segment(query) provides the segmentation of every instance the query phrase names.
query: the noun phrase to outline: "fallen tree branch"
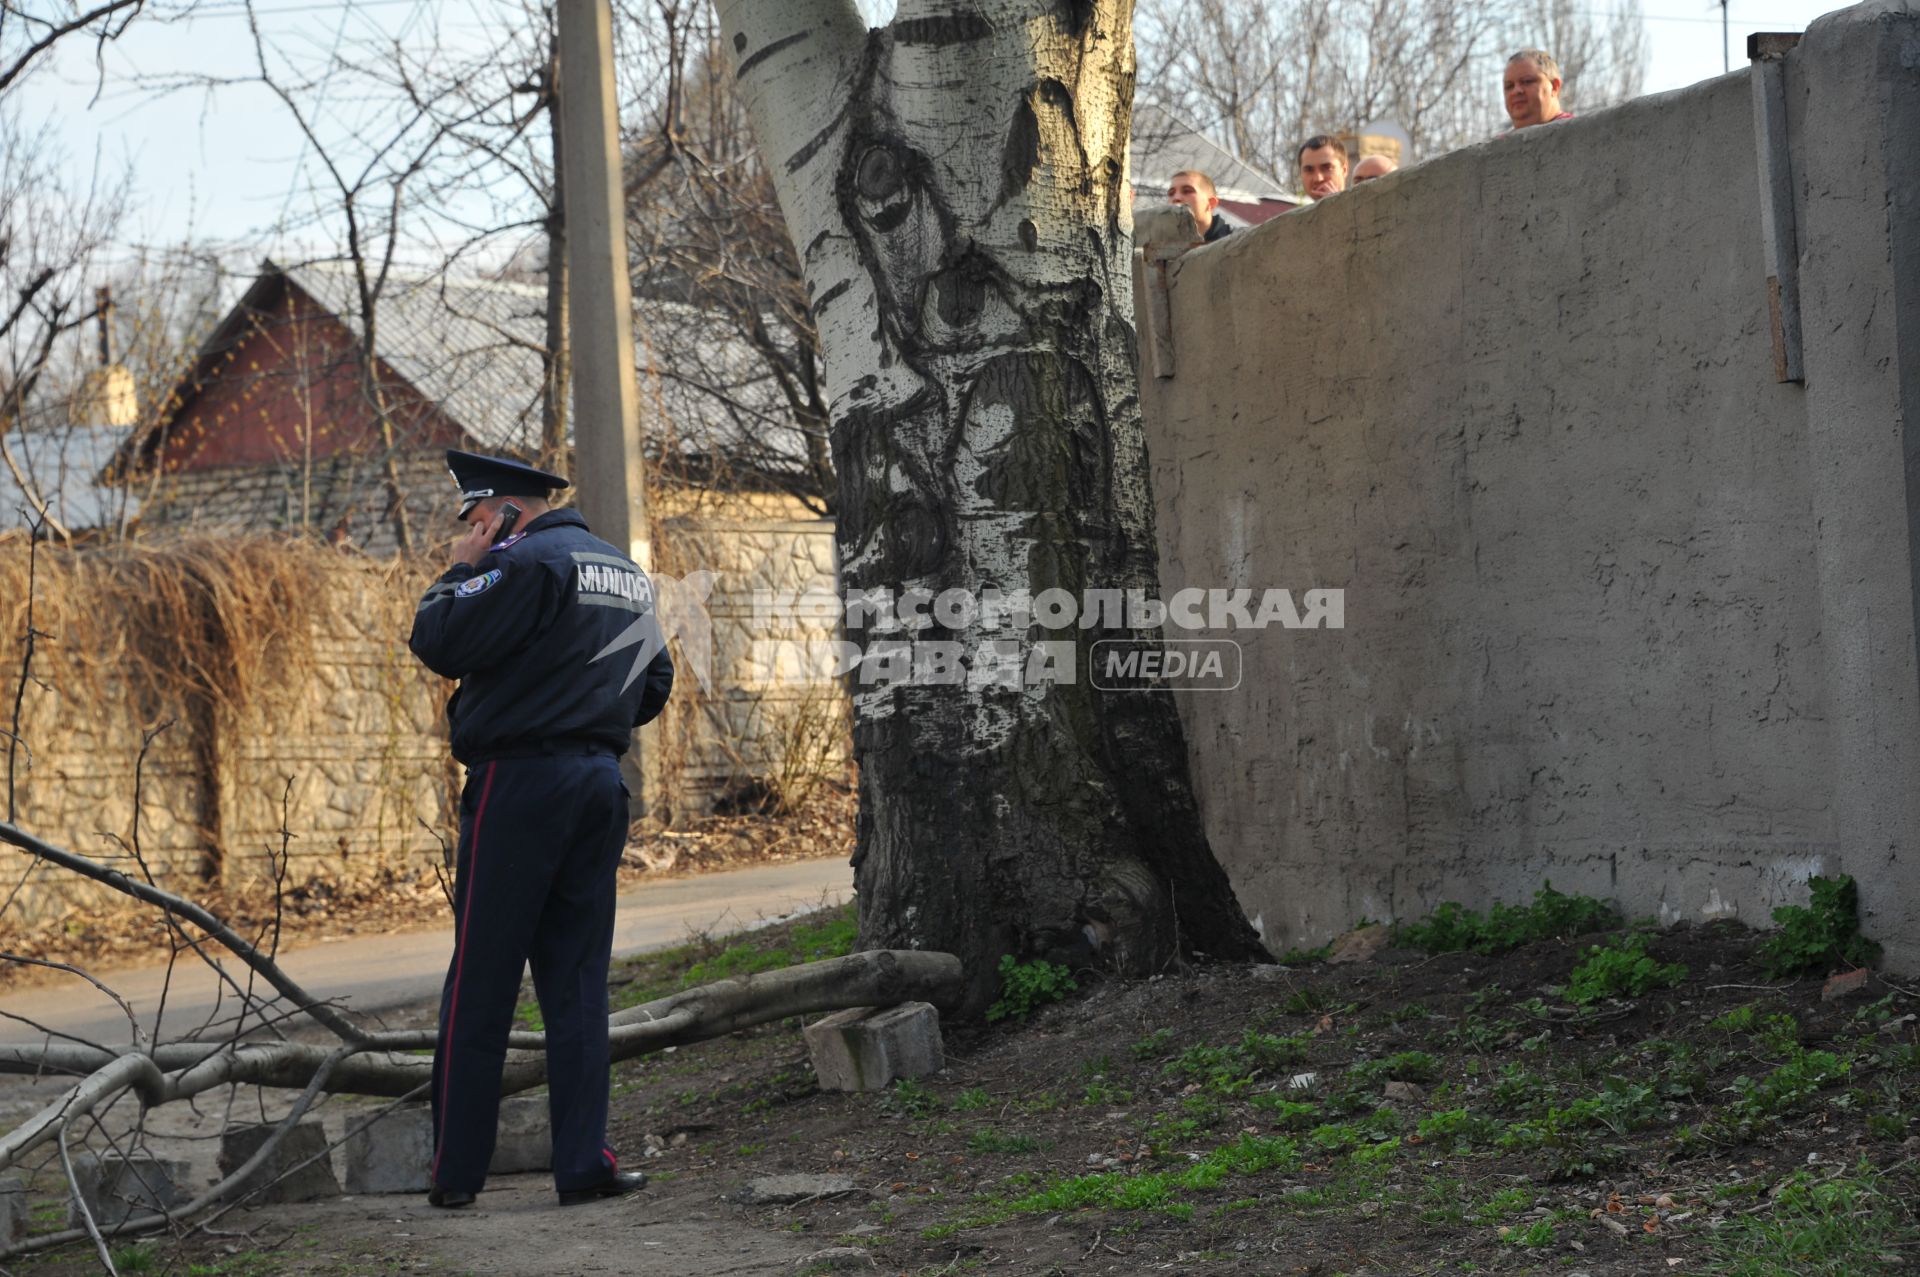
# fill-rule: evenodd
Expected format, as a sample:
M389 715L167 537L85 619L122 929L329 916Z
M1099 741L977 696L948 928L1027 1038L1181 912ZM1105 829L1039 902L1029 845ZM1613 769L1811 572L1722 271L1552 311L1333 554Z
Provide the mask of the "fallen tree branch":
M7 842L31 854L192 922L266 979L270 985L343 1040L354 1043L367 1043L372 1035L326 1003L313 997L219 918L194 903L39 839L9 823L0 821L0 842Z
M95 1223L73 1180L70 1160L63 1160L85 1227L21 1239L8 1248L0 1248L0 1257L40 1251L90 1237L105 1254L102 1238L164 1227L187 1220L216 1204L241 1185L268 1160L320 1094L334 1062L356 1049L343 1045L324 1062L287 1114L277 1122L272 1132L241 1166L181 1207L166 1212L133 1217L103 1229ZM237 1206L275 1181L270 1181L234 1198L227 1209ZM296 1171L330 1151L330 1147L287 1172ZM61 1146L62 1157L66 1159L64 1139ZM77 1112L62 1125L70 1124Z
M252 1044L165 1043L148 1052L119 1055L82 1045L0 1044L0 1072L88 1074L78 1090L0 1141L0 1171L55 1134L60 1117L72 1111L79 1096L88 1104L121 1086L135 1085L149 1106L235 1083L294 1089L308 1087L324 1069L333 1093L395 1097L430 1081L433 1057L401 1053L434 1046L435 1034L424 1030L366 1035L349 1050L283 1042ZM960 961L950 954L879 950L716 982L657 1000L610 1016L610 1056L617 1061L801 1014L920 1000L951 1004L963 987ZM515 1094L546 1082L545 1034L515 1033L502 1077L502 1094Z

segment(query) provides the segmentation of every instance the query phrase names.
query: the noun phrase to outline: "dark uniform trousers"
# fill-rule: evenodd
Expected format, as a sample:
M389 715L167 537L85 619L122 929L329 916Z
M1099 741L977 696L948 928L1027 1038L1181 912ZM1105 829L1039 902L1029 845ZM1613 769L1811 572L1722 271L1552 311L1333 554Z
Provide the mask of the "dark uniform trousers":
M614 922L616 871L627 833L628 797L615 756L607 753L560 754L501 758L472 766L462 797L454 899L456 942L443 992L432 1094L435 1148L431 1179L441 1189L479 1192L494 1150L506 1046L524 966L530 962L546 1031L554 1182L559 1191L597 1186L617 1169L606 1142L608 1053L608 961Z

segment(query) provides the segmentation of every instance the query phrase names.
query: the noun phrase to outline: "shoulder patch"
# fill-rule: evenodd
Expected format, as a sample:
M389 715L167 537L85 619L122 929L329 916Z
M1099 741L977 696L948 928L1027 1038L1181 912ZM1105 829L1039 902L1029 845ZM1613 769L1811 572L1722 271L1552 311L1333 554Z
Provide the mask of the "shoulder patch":
M525 537L527 533L522 531L514 533L490 547L490 552L497 552L507 549Z
M456 594L461 597L469 597L483 592L499 582L503 574L500 569L493 569L469 579L457 587Z

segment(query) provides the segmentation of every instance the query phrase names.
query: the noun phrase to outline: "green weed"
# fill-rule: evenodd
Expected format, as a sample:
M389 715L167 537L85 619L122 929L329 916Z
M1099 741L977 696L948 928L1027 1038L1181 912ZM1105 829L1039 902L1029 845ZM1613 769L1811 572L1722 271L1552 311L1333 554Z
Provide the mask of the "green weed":
M1025 1019L1036 1007L1061 1000L1078 989L1069 969L1041 960L1021 963L1008 953L1002 956L999 967L1002 984L1001 996L986 1011L986 1020L993 1021L1008 1018Z
M888 1108L900 1113L913 1116L922 1116L931 1112L937 1105L937 1099L925 1085L913 1078L900 1078L886 1094L883 1101Z
M1589 897L1563 895L1547 884L1536 893L1532 905L1520 906L1495 903L1485 916L1453 902L1442 903L1427 919L1398 928L1396 941L1434 953L1469 951L1491 954L1504 952L1538 940L1561 939L1592 932L1615 929L1621 925L1618 913L1609 905Z
M1760 946L1757 956L1769 973L1775 977L1821 975L1838 968L1868 966L1880 957L1880 946L1859 933L1857 885L1850 875L1828 878L1816 875L1809 878L1810 906L1780 906L1771 913L1778 930Z
M1466 1149L1476 1145L1489 1146L1497 1139L1501 1129L1500 1123L1491 1118L1470 1113L1465 1107L1432 1113L1418 1122L1416 1132L1422 1141L1442 1151Z
M1587 1005L1607 997L1639 997L1657 988L1673 987L1684 981L1688 973L1684 964L1660 964L1646 952L1647 940L1643 934L1633 933L1608 944L1592 946L1572 971L1565 993L1567 1000L1577 1005Z
M1739 1097L1731 1107L1734 1117L1752 1120L1770 1119L1805 1108L1822 1089L1844 1082L1848 1078L1851 1066L1831 1052L1807 1050L1796 1045L1790 1058L1761 1079L1737 1078L1732 1085Z

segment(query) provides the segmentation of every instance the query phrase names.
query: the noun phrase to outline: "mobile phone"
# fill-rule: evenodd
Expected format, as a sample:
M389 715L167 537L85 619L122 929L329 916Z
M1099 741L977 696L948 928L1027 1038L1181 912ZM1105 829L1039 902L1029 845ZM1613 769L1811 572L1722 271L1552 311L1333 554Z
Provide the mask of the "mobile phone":
M501 524L496 535L496 542L503 541L510 535L524 511L517 503L509 500L502 503L500 508L502 517Z

